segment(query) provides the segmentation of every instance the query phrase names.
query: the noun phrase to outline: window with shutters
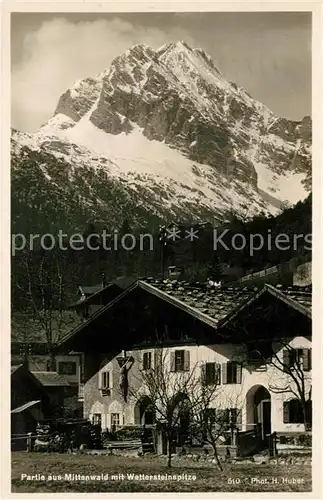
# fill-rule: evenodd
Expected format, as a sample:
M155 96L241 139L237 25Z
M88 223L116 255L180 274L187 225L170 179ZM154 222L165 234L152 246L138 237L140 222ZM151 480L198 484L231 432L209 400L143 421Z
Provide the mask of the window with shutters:
M297 424L300 423L304 423L304 419L303 408L299 400L295 399L283 403L285 404L284 405L283 410L283 422L286 423L293 423ZM311 415L311 401L308 401L308 414Z
M306 371L311 371L311 349L301 348L296 348L294 349L283 349L283 363L285 372L289 372L294 367L298 367Z
M115 429L116 428L120 426L120 414L118 413L112 413L111 416L111 427Z
M189 371L190 367L190 352L185 350L176 350L170 353L170 370L174 372L176 372Z
M205 418L207 421L208 422L214 424L216 421L216 409L214 408L207 408L205 411Z
M230 421L229 422L231 426L236 426L237 424L237 415L238 413L237 408L231 408L230 411L229 417Z
M206 385L211 385L220 384L221 382L221 368L219 364L214 362L207 362L202 369L203 375L203 383Z
M182 350L180 351L175 351L175 370L176 372L180 371L184 371L184 351Z
M266 357L260 350L256 349L250 349L248 352L248 363L253 367L251 368L255 371L265 371L267 370L267 366L265 362Z
M241 412L239 412L237 408L228 408L226 409L217 409L216 412L216 421L219 425L225 429L230 429L228 428L236 427L241 425Z
M65 362L58 362L58 373L64 375L76 375L76 362L69 361L67 362L63 361Z
M111 394L112 384L112 372L108 371L104 371L99 374L99 390L101 390L102 395L109 395Z
M101 425L102 419L102 417L100 413L95 413L97 414L93 414L92 419L93 426L94 425Z
M143 355L143 370L150 370L152 367L152 353L150 352L144 352Z
M228 384L241 383L242 373L242 365L236 362L228 362L224 364L223 369L223 375L222 379L224 383Z

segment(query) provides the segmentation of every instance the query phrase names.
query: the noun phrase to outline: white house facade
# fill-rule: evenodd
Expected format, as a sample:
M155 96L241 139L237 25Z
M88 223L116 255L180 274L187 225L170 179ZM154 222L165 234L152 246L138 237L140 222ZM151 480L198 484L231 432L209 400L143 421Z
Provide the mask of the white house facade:
M301 411L292 392L279 392L291 383L290 376L277 369L271 362L265 363L247 364L243 351L237 345L221 344L222 345L172 347L164 350L166 362L163 369L174 370L174 378L178 372L193 371L200 375L205 365L209 374L209 383L214 382L217 386L215 390L216 401L211 406L222 410L226 409L237 415L236 425L243 431L254 429L257 424L261 425L263 433L268 434L275 432L283 433L304 431ZM120 386L120 367L118 361L122 354L105 364L84 386L84 416L101 425L103 431L126 425L147 423L145 415L138 412L139 405L145 396L149 396L140 372L147 367L152 368L156 357L156 349L141 350L127 351L127 357L134 357L134 362L129 372L129 399L125 403ZM306 387L305 392L309 393L311 385L311 367L309 359L311 355L311 343L307 338L299 336L289 340L288 347L302 351L302 361ZM285 348L281 348L277 353L277 357L283 362ZM171 367L171 358L175 360L175 366Z
M84 402L84 416L101 425L102 430L112 430L123 426L154 423L144 373L154 368L158 354L164 358L163 370L170 375L169 390L177 377L194 372L194 376L210 385L216 385L216 396L209 407L225 413L228 424L244 431L258 429L264 438L272 433L304 433L305 426L303 407L308 407L308 417L311 413L311 290L307 287L285 287L266 285L258 289L231 287L215 289L209 286L165 280L157 282L153 279L135 283L91 317L62 341L62 348L82 352L84 362L82 383Z

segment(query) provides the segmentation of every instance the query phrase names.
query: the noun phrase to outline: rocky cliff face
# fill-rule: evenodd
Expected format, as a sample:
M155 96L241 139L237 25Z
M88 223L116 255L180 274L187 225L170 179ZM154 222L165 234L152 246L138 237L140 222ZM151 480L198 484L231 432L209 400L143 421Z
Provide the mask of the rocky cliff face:
M74 184L82 171L90 172L89 197L85 197L84 206L95 202L98 219L107 217L104 205L109 195L105 192L103 179L107 179L106 190L115 185L121 197L130 198L132 207L140 205L142 211L164 218L192 217L198 220L220 216L231 209L253 215L261 211L274 214L285 201L293 203L305 197L310 188L311 160L311 120L307 116L299 123L275 116L267 107L253 99L244 89L226 80L210 58L203 50L190 48L183 41L166 45L155 51L144 45L136 45L115 59L109 68L95 78L87 78L78 82L60 97L54 116L33 136L13 132L14 167L18 176L31 152L37 152L39 171L53 189L57 180L47 165L57 162L63 163L67 182ZM117 197L116 204L122 206L123 200ZM23 144L25 155L20 155Z

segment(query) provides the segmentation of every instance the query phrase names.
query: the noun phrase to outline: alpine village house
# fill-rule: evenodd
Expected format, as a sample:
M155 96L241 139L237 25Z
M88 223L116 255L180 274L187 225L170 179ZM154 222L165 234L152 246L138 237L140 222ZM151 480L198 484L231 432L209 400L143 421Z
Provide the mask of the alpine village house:
M257 433L264 442L274 432L281 437L280 443L286 443L291 436L296 436L311 428L311 278L299 284L264 283L260 286L248 285L240 281L219 285L213 283L203 284L179 281L174 274L165 279L150 278L135 281L124 289L114 283L82 295L74 306L82 319L81 323L62 338L57 347L57 354L78 354L82 360L79 375L79 399L83 404L84 417L101 426L102 431L112 432L125 426L151 426L156 422L144 376L156 367L164 359L162 369L170 375L169 381L193 372L202 375L201 384L217 385L219 391L209 411L221 411L228 428L237 428L242 434ZM165 443L162 438L156 448L159 453L166 453Z

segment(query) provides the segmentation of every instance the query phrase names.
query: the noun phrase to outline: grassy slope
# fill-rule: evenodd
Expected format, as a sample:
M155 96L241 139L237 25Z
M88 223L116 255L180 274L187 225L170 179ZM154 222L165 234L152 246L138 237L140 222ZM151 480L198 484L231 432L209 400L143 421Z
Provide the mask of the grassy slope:
M166 467L164 457L156 457L132 458L108 456L43 454L20 452L14 452L12 456L12 492L102 492L113 491L124 492L129 491L150 492L165 491L185 492L218 491L222 492L233 491L239 492L244 491L311 491L311 466L297 465L281 465L267 464L261 465L249 464L227 465L224 471L220 472L211 464L201 464L193 463L189 465L176 464L175 460L171 470ZM121 480L91 481L21 481L22 473L27 474L61 475L68 474L136 474L190 474L196 476L196 480L186 481L170 481L160 480L136 481L127 479ZM284 484L281 478L302 479L304 484L298 485ZM268 484L260 484L256 481L252 482L252 478L257 478L260 482L267 478ZM277 483L272 483L272 478L277 478Z

